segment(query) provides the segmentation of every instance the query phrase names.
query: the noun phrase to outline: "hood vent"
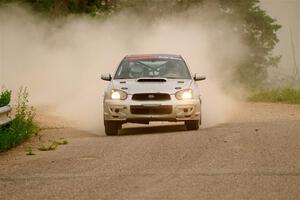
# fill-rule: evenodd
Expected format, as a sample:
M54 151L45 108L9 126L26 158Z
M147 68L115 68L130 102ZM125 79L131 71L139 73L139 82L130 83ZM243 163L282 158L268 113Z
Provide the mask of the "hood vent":
M167 80L163 78L141 78L137 79L137 82L166 82Z

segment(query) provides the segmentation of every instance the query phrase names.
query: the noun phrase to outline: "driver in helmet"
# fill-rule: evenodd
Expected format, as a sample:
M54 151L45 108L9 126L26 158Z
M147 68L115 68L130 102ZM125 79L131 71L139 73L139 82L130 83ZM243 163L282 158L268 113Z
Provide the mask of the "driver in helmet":
M130 66L129 77L132 78L138 78L142 77L143 73L143 68L141 66L135 65L133 62Z

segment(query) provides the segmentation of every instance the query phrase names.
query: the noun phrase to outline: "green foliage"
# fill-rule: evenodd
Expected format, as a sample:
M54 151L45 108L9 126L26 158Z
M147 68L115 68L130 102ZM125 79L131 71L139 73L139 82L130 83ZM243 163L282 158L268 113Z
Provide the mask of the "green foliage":
M93 16L97 15L101 15L102 16L111 14L116 8L116 0L2 0L5 1L1 3L5 3L15 2L22 3L26 3L32 6L35 10L39 12L47 15L56 17L59 16L64 16L70 14L82 14L80 13L88 14Z
M293 104L300 104L300 90L291 88L278 88L274 89L261 89L254 92L253 93L249 98L250 101L259 102L277 102Z
M94 16L99 15L103 16L106 15L112 14L116 8L116 1L112 0L80 0L82 1L74 0L68 0L66 4L66 9L67 9L69 13L84 13L89 14Z
M31 156L31 155L35 155L35 152L34 154L31 147L28 147L26 150L26 155Z
M117 1L119 5L118 7L122 9L127 9L137 14L138 15L148 16L152 18L158 18L166 16L175 15L185 11L193 7L200 6L206 1L210 1L208 0L163 0L165 1L157 0L150 0L146 1L134 0L121 0Z
M67 140L64 140L60 141L54 141L59 145L65 145L69 143Z
M8 150L9 149L21 143L25 140L29 138L32 134L38 130L33 120L35 115L33 108L29 107L28 106L28 93L26 89L27 88L21 88L18 95L18 99L16 107L16 114L14 119L9 125L0 128L0 151Z
M243 37L247 45L250 49L250 54L245 62L238 69L236 75L240 82L244 83L248 86L253 87L260 86L267 77L267 71L268 67L277 67L278 64L282 56L273 55L272 51L276 45L279 41L277 35L277 31L282 27L277 24L275 19L271 18L267 13L258 6L259 0L250 0L246 1L240 0L221 0L221 4L224 9L231 9L230 15L234 18L238 19L239 17L243 20L237 21L234 25Z
M15 3L23 5L25 2L25 4L29 4L31 6L37 11L45 14L48 15L52 12L53 6L54 1L52 0L0 0L0 6L4 5L8 3Z
M47 12L47 13L52 11L52 7L54 6L54 1L50 0L24 0L32 4L34 8L38 10L43 12Z
M52 151L56 149L59 145L64 145L68 144L68 141L66 140L59 141L53 140L55 141L51 141L51 143L47 145L43 144L38 148L40 151Z
M10 103L11 99L11 91L6 90L2 92L1 91L0 98L0 107L6 106Z
M51 151L55 150L58 146L60 144L55 143L57 142L52 142L52 143L48 145L43 145L45 144L41 145L41 147L37 148L41 151Z

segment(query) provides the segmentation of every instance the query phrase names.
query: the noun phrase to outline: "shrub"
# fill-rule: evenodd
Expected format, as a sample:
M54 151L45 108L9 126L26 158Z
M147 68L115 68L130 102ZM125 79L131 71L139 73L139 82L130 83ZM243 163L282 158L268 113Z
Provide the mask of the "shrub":
M32 134L38 130L33 120L34 120L35 113L33 109L33 108L28 106L28 97L29 95L26 88L21 88L18 94L18 98L16 108L16 114L14 120L8 125L4 127L0 128L0 151L8 150L9 149L21 143L25 140L29 138Z
M0 98L0 107L6 106L10 103L11 99L11 91L6 90L2 92L1 91Z

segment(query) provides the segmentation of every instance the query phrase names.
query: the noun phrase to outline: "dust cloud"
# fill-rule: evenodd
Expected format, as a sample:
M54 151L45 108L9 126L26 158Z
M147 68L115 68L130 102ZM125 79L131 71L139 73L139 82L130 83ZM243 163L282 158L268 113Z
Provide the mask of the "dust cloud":
M242 61L247 53L247 47L243 45L241 38L231 27L229 22L215 16L213 5L201 10L197 9L190 10L180 16L161 19L150 23L132 14L124 12L104 20L95 19L81 16L73 16L53 21L48 20L30 11L15 5L10 5L0 9L0 32L1 36L0 73L0 84L16 92L20 86L27 86L30 93L30 102L35 106L42 109L46 114L60 117L81 129L97 132L102 128L102 98L107 82L100 81L100 74L107 72L113 73L115 69L123 57L128 54L153 53L166 53L183 55L188 62L193 73L200 73L207 76L207 80L199 83L202 91L203 107L203 122L206 127L226 122L237 107L237 101L223 91L223 81L231 77L236 67ZM240 89L233 85L231 89Z

